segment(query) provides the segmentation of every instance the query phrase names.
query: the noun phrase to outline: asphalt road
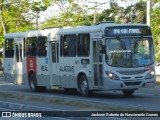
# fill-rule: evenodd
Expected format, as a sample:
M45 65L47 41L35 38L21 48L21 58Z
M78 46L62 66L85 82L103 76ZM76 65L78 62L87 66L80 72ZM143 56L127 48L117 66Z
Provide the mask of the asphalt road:
M157 84L155 88L146 88L140 89L135 92L133 96L129 97L124 96L120 91L113 91L95 92L94 95L88 98L87 98L80 96L78 92L66 93L63 91L47 90L46 92L42 93L35 93L31 92L28 86L20 86L14 85L10 83L7 83L3 81L1 81L0 84L0 92L4 92L27 95L34 96L40 96L46 98L59 98L65 100L63 99L74 101L84 101L97 103L104 104L116 105L118 106L134 108L141 108L146 110L159 111L160 111L160 103L159 105L160 97L160 86L158 85ZM86 106L86 108L84 106L77 107L77 109L75 106L72 108L79 110L84 109L88 109L87 108L93 110L97 108L88 108L88 106ZM67 107L64 108L68 109ZM105 110L105 108L102 109ZM71 108L70 106L69 108ZM63 109L63 106L62 107Z
M147 88L141 89L136 91L134 95L129 97L124 96L121 92L113 91L95 92L94 95L88 98L80 96L78 92L66 93L63 91L47 90L46 92L42 93L34 93L30 91L28 86L22 86L14 85L14 84L3 81L3 79L1 76L0 81L0 104L4 105L7 104L6 106L10 108L11 109L17 109L17 105L19 105L18 109L19 108L27 108L24 110L40 110L57 111L61 111L65 110L74 111L76 110L81 111L101 111L99 110L108 111L123 111L121 110L130 111L135 110L156 111L160 111L160 103L159 105L160 97L160 86L158 85L157 84L155 88ZM101 117L101 120L106 119L117 120L134 120L136 119L133 117L112 117L106 118ZM92 120L97 120L97 117L81 118L71 118L73 117L65 118L59 117L57 118L53 117L52 119L63 119L65 120L72 119L87 120L85 119ZM154 117L149 117L143 119L153 119L157 120L160 118ZM8 110L5 108L0 108L0 111L6 110ZM26 120L28 118L19 118L22 120ZM141 116L141 119L140 118L136 118L137 120L143 120ZM52 118L48 117L45 117L46 120ZM35 119L37 118L30 118L29 120ZM12 105L8 105L8 103L12 103ZM2 95L1 96L2 93L6 93ZM38 120L41 119L40 117ZM108 106L110 107L105 107Z

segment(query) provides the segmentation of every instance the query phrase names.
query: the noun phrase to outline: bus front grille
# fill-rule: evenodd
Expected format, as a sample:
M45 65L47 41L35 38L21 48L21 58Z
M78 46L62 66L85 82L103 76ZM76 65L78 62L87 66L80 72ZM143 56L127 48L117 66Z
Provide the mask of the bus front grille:
M142 74L147 71L143 70L137 70L135 71L116 71L119 73L123 75L133 75Z
M124 82L125 85L128 86L140 85L142 83L140 82Z

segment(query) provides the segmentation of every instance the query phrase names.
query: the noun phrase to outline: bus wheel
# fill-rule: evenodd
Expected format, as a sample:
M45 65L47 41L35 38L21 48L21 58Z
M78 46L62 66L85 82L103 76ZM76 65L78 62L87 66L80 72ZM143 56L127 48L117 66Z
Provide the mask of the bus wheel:
M122 91L124 95L129 96L131 96L134 92L136 90L124 90Z
M31 91L36 92L40 91L39 90L39 87L37 85L36 77L33 73L29 75L29 84Z
M89 90L89 87L87 77L84 75L83 74L80 78L80 84L79 82L80 91L81 95L85 97L87 97L91 95L92 93L93 92Z

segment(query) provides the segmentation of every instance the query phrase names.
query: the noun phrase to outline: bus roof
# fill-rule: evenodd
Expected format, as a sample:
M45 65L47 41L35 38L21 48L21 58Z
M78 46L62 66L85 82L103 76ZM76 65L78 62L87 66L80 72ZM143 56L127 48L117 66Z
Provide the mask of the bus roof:
M109 23L101 22L103 23L94 24L96 25L86 26L80 26L68 28L69 27L63 28L48 28L40 30L34 30L26 32L22 32L10 33L6 34L5 37L6 39L13 38L31 37L36 36L34 37L39 36L49 36L53 38L54 38L56 34L65 34L76 33L74 34L79 33L87 33L98 32L102 31L102 32L108 27L114 27L135 26L149 26L145 24L123 24Z
M18 32L14 33L9 33L5 35L5 39L16 38L21 38L26 36L26 32Z
M102 31L107 27L114 27L118 26L116 27L127 26L149 26L145 24L123 24L109 23L100 23L97 25L85 26L81 26L69 28L67 27L68 28L59 29L58 34L62 34L77 33L84 33L91 32L89 33L94 32L100 32L102 29Z

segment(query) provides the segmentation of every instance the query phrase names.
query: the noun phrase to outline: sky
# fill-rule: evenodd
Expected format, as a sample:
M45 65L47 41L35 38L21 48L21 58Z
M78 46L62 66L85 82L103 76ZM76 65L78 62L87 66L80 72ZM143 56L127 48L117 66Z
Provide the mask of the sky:
M103 11L105 9L109 9L109 4L110 0L82 0L84 1L79 4L83 4L88 5L88 8L91 8L95 6L96 5L95 2L97 2L97 7L98 5L97 10L98 14L99 13ZM45 20L49 19L55 15L58 15L59 9L56 5L52 5L54 6L50 7L45 11L40 13L40 16L39 21L42 22L47 21ZM119 6L124 7L130 6L130 5L135 3L139 1L140 0L131 0L128 2L126 3L125 1L127 0L117 0L117 1L119 5ZM87 12L92 13L95 11L90 9L90 10ZM33 1L37 1L39 0L35 0ZM104 3L106 4L101 4Z

